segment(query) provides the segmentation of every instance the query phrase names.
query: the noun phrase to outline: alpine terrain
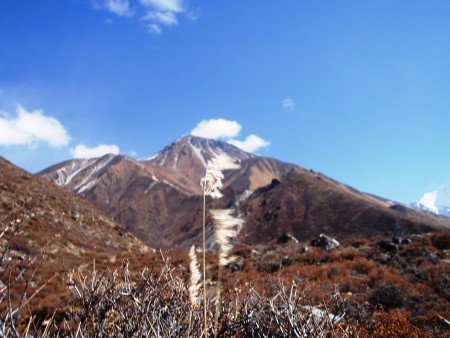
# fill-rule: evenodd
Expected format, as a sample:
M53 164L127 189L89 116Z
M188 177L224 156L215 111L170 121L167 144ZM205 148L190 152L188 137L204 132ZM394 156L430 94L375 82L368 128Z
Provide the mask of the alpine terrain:
M152 247L186 246L198 242L201 231L202 190L199 183L205 173L207 161L218 155L225 155L240 165L240 169L225 171L224 196L221 200L208 200L209 207L219 208L232 207L237 209L246 221L238 239L246 243L260 243L271 242L287 232L302 240L309 240L323 232L343 239L355 236L400 235L450 228L450 220L397 203L361 192L325 176L289 163L245 152L234 146L224 142L187 135L175 141L151 157L137 160L121 155L107 155L100 158L70 160L45 169L39 175L73 192L96 206Z

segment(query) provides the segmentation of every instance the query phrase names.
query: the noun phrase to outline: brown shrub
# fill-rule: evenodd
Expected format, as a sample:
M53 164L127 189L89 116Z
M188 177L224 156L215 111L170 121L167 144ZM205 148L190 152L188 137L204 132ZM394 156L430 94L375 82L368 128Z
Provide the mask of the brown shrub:
M367 331L361 334L361 336L366 337L383 338L387 337L410 338L432 338L433 336L421 329L412 325L409 320L409 316L407 312L395 310L397 311L385 312L375 312L373 315L373 320Z

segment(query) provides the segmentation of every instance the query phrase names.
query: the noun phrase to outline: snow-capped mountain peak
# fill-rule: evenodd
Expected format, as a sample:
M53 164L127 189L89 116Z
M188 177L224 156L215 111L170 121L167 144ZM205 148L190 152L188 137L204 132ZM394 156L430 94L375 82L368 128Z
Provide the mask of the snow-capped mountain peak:
M450 182L435 190L424 194L417 204L418 208L432 212L436 214L445 216L450 217Z
M255 156L225 142L188 135L185 135L169 145L159 152L152 156L143 160L142 162L147 162L153 166L160 167L166 167L169 163L175 170L184 159L189 159L190 162L196 162L194 166L204 169L208 160L216 156L225 155L236 161L250 158ZM191 168L193 163L189 163Z

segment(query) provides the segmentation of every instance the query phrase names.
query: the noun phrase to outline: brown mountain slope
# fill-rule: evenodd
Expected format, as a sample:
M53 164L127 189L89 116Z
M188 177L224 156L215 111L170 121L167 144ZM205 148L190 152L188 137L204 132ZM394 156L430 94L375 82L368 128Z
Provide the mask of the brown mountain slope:
M280 181L275 181L270 185L258 190L239 206L239 210L246 218L246 225L240 235L242 241L250 243L267 242L285 233L290 233L302 240L309 240L321 233L325 233L335 236L339 239L354 237L368 237L380 235L401 235L439 230L450 229L450 219L423 212L401 204L368 195L314 172L296 168L291 171Z
M121 264L122 258L148 251L148 248L140 240L126 232L122 226L114 222L94 206L71 193L49 182L41 177L28 173L0 157L0 219L2 230L7 229L0 241L2 251L8 248L5 259L14 263L18 270L25 269L26 273L23 282L30 278L30 273L36 269L33 279L37 287L53 277L50 287L45 288L44 294L41 298L45 298L47 302L62 302L66 294L53 295L52 290L56 288L60 289L67 272L84 264L91 264L95 260L98 266L112 267L112 263ZM34 290L32 286L30 293Z
M226 143L187 135L173 143L151 158L139 161L123 156L108 155L95 159L75 159L55 165L41 172L42 176L72 191L101 209L108 215L125 226L137 236L152 246L167 247L188 243L198 235L201 222L200 180L205 174L206 162L216 155L224 154L242 165L239 170L227 172L224 185L229 191L229 200L238 200L248 195L252 190L270 183L273 178L280 178L294 166L272 159L254 156ZM221 201L221 205L224 206L229 202Z
M49 241L49 252L54 251L55 258L61 255L57 254L58 250L66 251L70 255L79 256L80 251L94 255L99 254L105 254L109 252L134 251L145 248L141 242L133 236L127 233L119 224L114 222L94 206L38 176L30 174L0 157L0 212L4 218L14 217L21 220L18 234L33 240L29 240L27 246L29 250L40 250ZM74 248L73 253L69 248Z

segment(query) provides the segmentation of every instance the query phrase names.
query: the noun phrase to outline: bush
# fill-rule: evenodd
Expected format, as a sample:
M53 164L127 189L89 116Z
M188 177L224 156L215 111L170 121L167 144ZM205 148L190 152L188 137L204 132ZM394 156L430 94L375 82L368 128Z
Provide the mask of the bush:
M80 271L70 274L69 284L74 293L75 301L72 305L72 321L58 325L54 324L53 331L54 335L70 335L76 327L81 336L92 337L116 336L123 337L139 336L188 337L203 337L203 311L200 305L193 307L189 301L188 285L183 278L177 276L176 271L166 263L162 270L158 273L145 270L141 272L136 280L132 278L126 264L120 273L103 274L99 276L95 270L89 275ZM221 337L304 337L309 336L318 337L335 336L342 337L351 336L351 330L342 323L343 312L332 314L328 310L306 305L305 294L295 283L287 286L280 283L277 287L277 293L271 297L264 296L251 287L247 289L237 288L225 293L221 299L221 312L217 334ZM208 290L208 325L209 336L213 335L215 329L213 325L214 301L211 295L213 290ZM341 298L336 293L334 309L343 309Z
M400 290L395 287L391 285L384 285L379 287L373 292L369 298L369 302L373 305L378 306L383 306L383 308L387 310L402 307L404 303L405 299L405 295Z

